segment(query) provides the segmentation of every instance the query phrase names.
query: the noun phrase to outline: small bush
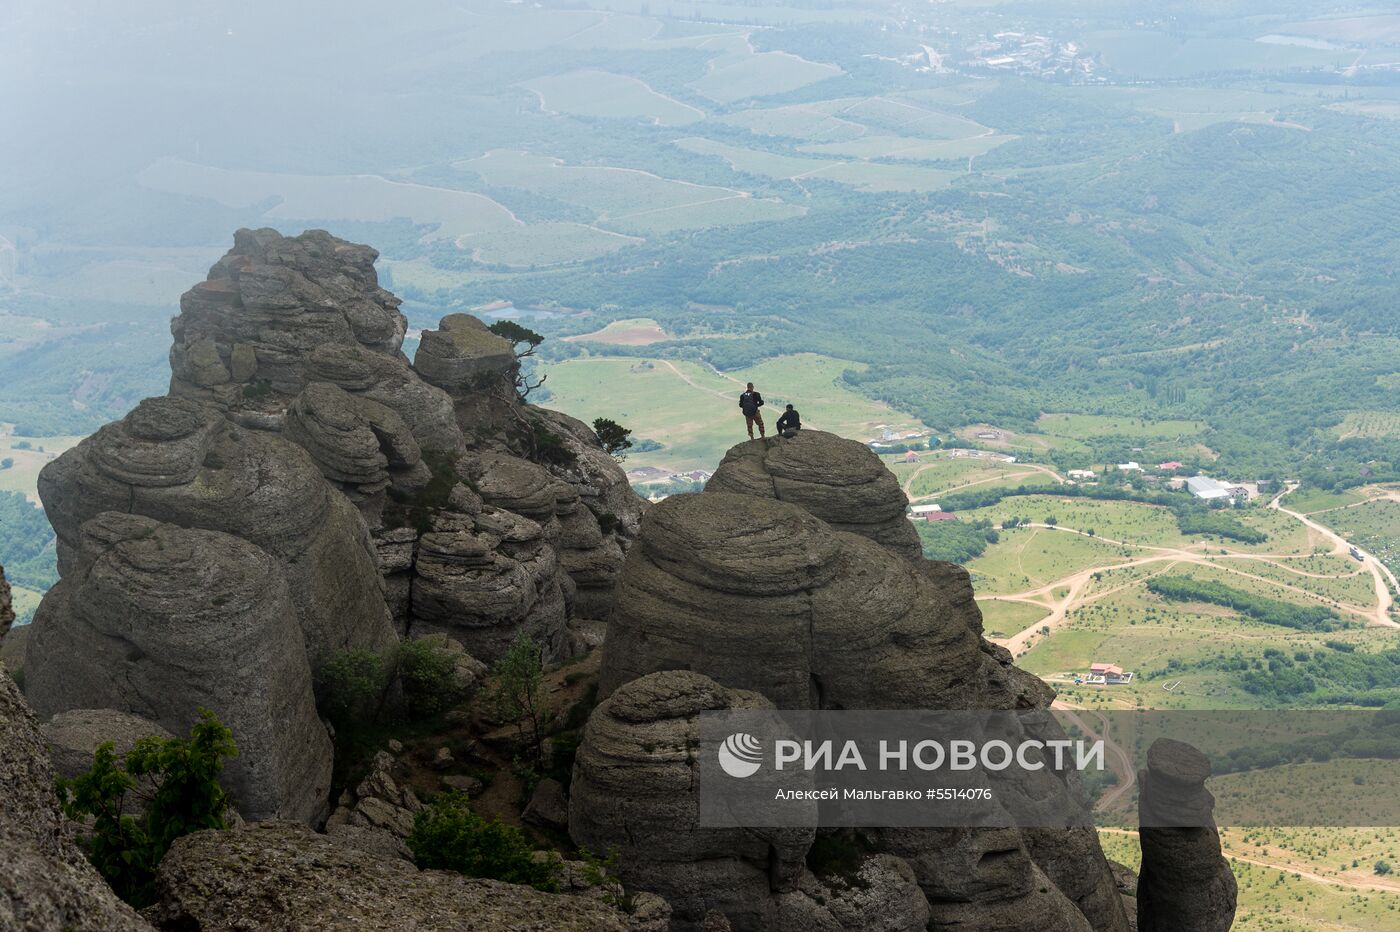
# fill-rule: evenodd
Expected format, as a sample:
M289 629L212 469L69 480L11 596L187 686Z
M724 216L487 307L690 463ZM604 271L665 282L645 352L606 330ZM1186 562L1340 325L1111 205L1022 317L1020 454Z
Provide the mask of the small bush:
M606 452L620 459L625 459L625 451L634 445L630 437L632 431L612 419L599 417L593 421L593 429Z
M439 643L431 639L420 639L403 642L399 655L399 672L410 713L417 717L428 717L440 714L457 705L463 697L455 676L456 663L452 654Z
M559 889L559 863L554 860L538 860L521 830L495 820L487 821L472 811L467 796L451 791L439 797L416 816L413 830L407 843L419 868L452 870L470 876L528 885L544 891L555 892Z
M346 723L367 721L375 717L387 683L387 675L383 658L376 652L366 649L356 649L336 654L322 666L316 677L318 708L337 728Z
M139 909L154 903L153 873L175 839L203 829L227 829L228 800L218 781L225 759L238 755L232 734L210 711L202 710L188 740L151 737L140 739L119 766L111 741L98 747L90 771L72 780L56 781L62 810L68 818L86 827L77 840L93 865L124 901ZM139 819L127 813L138 778L153 790L144 796L145 809Z
M551 717L543 669L542 648L522 631L493 669L493 682L490 697L497 713L502 720L515 723L529 750L534 764L539 765L542 761L541 746L545 729Z

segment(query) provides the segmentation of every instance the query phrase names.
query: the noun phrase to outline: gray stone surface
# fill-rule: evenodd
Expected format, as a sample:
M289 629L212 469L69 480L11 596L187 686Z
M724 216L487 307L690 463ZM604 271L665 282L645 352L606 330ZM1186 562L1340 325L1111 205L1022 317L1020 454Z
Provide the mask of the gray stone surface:
M700 711L772 707L753 693L728 689L697 673L675 670L649 675L627 683L599 705L587 723L571 781L569 831L575 842L596 851L617 850L623 883L659 895L672 905L674 928L696 928L712 908L726 914L736 929L765 929L777 916L776 894L795 890L814 831L783 829L709 829L700 827L694 754Z
M55 715L39 727L58 776L71 779L91 769L95 750L104 743L112 741L117 756L122 757L142 738L149 736L167 739L175 736L158 723L127 712L111 709L72 709Z
M242 230L236 232L234 246L211 270L207 279L181 297L181 312L172 325L171 394L213 398L215 389L239 375L244 383L265 382L277 391L295 395L304 385L303 363L317 347L326 344L363 346L377 353L397 354L407 327L396 297L378 286L374 263L377 251L338 239L323 231L309 231L296 237L285 237L271 229Z
M380 856L290 822L265 822L227 833L202 832L178 839L156 874L159 903L147 913L159 928L195 932L231 932L255 929L335 930L352 929L411 929L443 932L626 932L626 917L610 906L580 897L539 892L529 887L471 878L445 871L420 871L403 859Z
M59 810L53 782L54 776L36 720L12 680L0 673L0 813L0 928L10 932L53 932L64 928L80 932L135 932L152 928L116 897L72 842L70 830Z
M458 313L443 317L437 330L424 330L414 359L414 367L425 380L453 394L468 394L480 390L484 383L513 374L518 365L512 345L509 341L492 333L484 323L471 315Z
M731 448L705 487L709 490L772 498L799 506L838 530L861 534L910 559L921 559L922 549L916 530L906 515L907 502L896 478L867 445L818 430L802 430L795 437L752 440Z
M79 530L85 521L105 511L131 512L178 525L219 531L250 541L274 557L289 586L310 658L316 666L337 652L358 648L386 651L396 640L386 605L375 552L363 520L350 500L332 490L308 452L279 436L234 425L212 407L186 399L158 398L144 400L124 420L109 424L46 466L39 476L39 494L57 534L59 570L65 578L78 568Z
M1147 767L1139 772L1141 825L1138 833L1143 857L1137 885L1137 924L1145 932L1189 929L1193 932L1226 932L1233 923L1237 901L1237 884L1227 860L1221 855L1220 839L1212 818L1214 799L1203 785L1211 770L1208 758L1190 744L1170 739L1158 739L1148 750Z
M291 818L314 822L325 816L331 769L332 744L315 710L309 666L287 586L276 561L261 549L228 534L180 528L140 516L108 511L83 525L74 564L45 598L35 616L26 666L26 689L37 711L46 717L77 709L116 709L157 723L173 734L186 734L200 709L211 709L231 730L241 753L224 770L241 814L248 819Z
M0 567L0 642L3 642L10 629L16 617L12 607L11 589L4 575L3 567Z
M630 679L660 669L694 669L733 687L756 690L783 708L1012 708L1021 689L1000 663L981 649L969 590L937 588L915 564L864 537L836 531L798 506L766 498L707 492L670 497L652 508L620 578L604 650L599 694L605 696Z

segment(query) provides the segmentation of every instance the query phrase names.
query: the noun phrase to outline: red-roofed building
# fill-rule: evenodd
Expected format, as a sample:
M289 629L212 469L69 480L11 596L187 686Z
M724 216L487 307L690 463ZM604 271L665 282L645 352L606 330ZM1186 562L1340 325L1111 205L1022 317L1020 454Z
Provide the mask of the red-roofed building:
M1158 464L1158 468L1162 470L1177 470L1183 468L1183 463L1176 461L1169 461Z
M1135 675L1131 672L1126 672L1118 665L1101 662L1092 662L1087 682L1093 684L1113 685L1130 683Z

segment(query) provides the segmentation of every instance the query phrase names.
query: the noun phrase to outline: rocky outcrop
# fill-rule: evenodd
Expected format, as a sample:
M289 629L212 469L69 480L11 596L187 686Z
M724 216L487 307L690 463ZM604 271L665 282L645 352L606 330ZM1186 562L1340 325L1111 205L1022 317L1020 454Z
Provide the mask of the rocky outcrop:
M393 755L385 751L378 751L374 757L369 772L353 790L348 789L343 792L336 808L326 823L326 833L339 840L383 856L413 859L405 842L412 832L416 814L423 810L423 804L412 789L399 783L395 776L397 763Z
M95 752L104 743L112 742L117 757L122 758L143 738L152 736L162 739L174 738L173 734L156 722L125 712L105 709L76 709L59 713L39 727L57 774L70 780L91 769Z
M695 771L701 712L773 707L752 692L726 688L698 673L676 670L651 674L625 684L595 710L587 725L571 783L569 831L575 841L594 850L616 850L624 883L662 896L672 905L672 929L701 929L709 914L722 914L733 929L921 930L929 919L928 907L909 866L896 856L872 857L860 863L855 882L819 879L807 867L805 859L817 834L812 829L702 828Z
M740 924L758 928L774 914L773 884L781 891L795 889L814 831L717 830L700 828L693 755L698 741L698 717L702 711L772 707L767 701L749 692L728 689L697 673L669 670L632 681L599 705L588 721L571 783L570 837L593 850L618 850L623 882L660 895L672 905L674 921L697 925L709 909L719 910Z
M207 279L181 297L181 312L172 325L171 394L210 399L236 395L232 388L263 383L279 393L296 394L305 384L304 365L315 349L328 344L360 346L379 353L397 353L407 327L396 297L379 287L373 264L378 255L375 250L340 240L323 231L310 231L297 237L284 237L272 229L243 230L236 232L234 248L214 265Z
M65 928L81 932L137 932L151 927L118 899L72 843L54 792L54 777L35 718L10 678L0 673L0 810L0 928L17 932L48 932Z
M622 573L609 626L599 692L604 697L629 680L656 670L691 669L712 676L729 686L757 691L782 708L1014 708L1022 688L982 646L965 614L977 609L961 592L938 589L916 565L864 537L838 532L798 506L770 499L708 491L702 494L673 496L653 507Z
M199 709L210 709L232 730L241 754L228 763L225 774L241 814L250 819L289 818L313 822L325 816L331 769L331 743L314 707L310 669L289 590L275 559L251 543L224 533L180 528L138 515L108 511L83 524L63 579L49 592L35 616L26 675L27 695L44 717L74 710L113 709L153 721L170 733L185 734Z
M917 533L906 516L906 500L896 478L865 444L817 430L803 430L793 437L754 440L737 445L728 452L705 489L768 498L797 505L837 530L860 534L909 559L921 559L922 549Z
M12 599L10 586L5 578L3 568L0 568L0 641L3 641L10 629L16 617L12 607Z
M1147 752L1147 767L1139 772L1139 835L1143 858L1137 886L1137 923L1142 932L1190 929L1194 932L1226 932L1233 923L1237 898L1237 884L1228 862L1221 854L1219 835L1212 816L1215 800L1203 784L1212 771L1207 757L1191 745L1171 739L1157 739Z
M277 576L285 578L309 656L316 665L335 653L351 649L386 650L396 641L386 608L374 550L364 522L348 499L332 490L307 452L276 434L239 427L222 417L216 408L184 398L146 399L121 421L108 425L43 468L38 491L57 536L59 571L65 578L78 568L81 526L103 511L127 512L182 526L218 531L254 544L276 560Z
M613 907L581 897L539 892L529 887L467 877L444 871L420 871L404 860L381 857L316 833L296 823L266 822L230 832L201 832L177 840L161 863L156 877L158 904L146 912L159 929L217 932L252 929L337 930L350 928L442 930L446 932L535 932L546 929L567 932L626 932L626 918Z
M986 642L967 572L954 565L913 559L894 531L881 528L896 512L870 501L882 486L903 505L898 485L876 479L816 488L789 478L803 473L776 452L791 439L736 447L713 483L700 495L673 496L651 509L620 577L604 650L599 695L621 694L628 684L657 671L685 670L703 674L732 689L749 690L786 709L1045 709L1054 695L1042 682L1012 666L1010 655ZM1051 928L1113 930L1127 927L1115 884L1091 829L910 830L872 831L879 851L900 857L917 879L933 926L1015 930L1042 920ZM1058 777L1044 771L1023 789L1030 800L1058 799L1074 812L1073 790ZM812 514L817 509L830 516L884 515L849 534ZM794 459L816 476L814 459L830 441L818 433ZM724 911L735 928L753 927L751 914ZM784 499L775 486L811 503L811 510ZM866 451L850 450L850 460L859 466ZM638 858L655 860L657 852L636 852ZM1040 725L1023 727L1056 728L1047 716ZM750 489L750 495L718 489ZM580 761L590 754L587 737Z

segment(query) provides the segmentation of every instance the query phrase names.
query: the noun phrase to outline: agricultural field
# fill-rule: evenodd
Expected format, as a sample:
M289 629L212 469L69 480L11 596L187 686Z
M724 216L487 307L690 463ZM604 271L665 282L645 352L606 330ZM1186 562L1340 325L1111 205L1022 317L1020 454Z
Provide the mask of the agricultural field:
M1377 498L1362 504L1330 511L1318 516L1319 521L1378 558L1390 568L1391 572L1400 575L1400 500L1400 496L1392 492L1393 498Z
M766 398L765 419L770 432L785 403L792 400L802 413L804 425L863 441L879 434L878 426L889 425L905 430L920 430L922 425L850 390L838 381L851 364L831 357L810 356L777 357L750 368L724 373L690 362L628 357L591 356L543 364L551 395L546 405L589 421L598 416L610 417L632 429L634 438L654 440L664 445L659 451L629 455L627 467L654 465L673 473L697 469L713 470L729 447L746 439L744 423L736 403L746 381L753 381Z
M1362 411L1348 414L1337 428L1338 439L1361 438L1389 438L1400 437L1400 412L1392 411Z
M1304 487L1291 492L1282 499L1281 504L1288 509L1309 515L1356 504L1365 500L1362 496L1352 491L1336 492L1309 487Z
M1355 872L1364 878L1353 880L1350 872L1336 879L1318 870L1325 855L1315 859L1320 863L1303 871L1302 861L1292 857L1296 849L1281 850L1272 843L1287 830L1253 828L1222 829L1222 847L1237 881L1239 899L1234 929L1244 932L1276 932L1281 929L1322 929L1346 932L1394 932L1400 928L1395 895L1380 887L1373 875L1367 880L1360 866ZM1142 860L1136 832L1102 828L1098 836L1107 857L1137 870ZM1319 851L1335 846L1349 850L1353 829L1328 829L1306 830L1317 837L1309 845ZM1381 841L1356 845L1357 851L1386 847ZM1293 869L1274 867L1274 863L1298 865ZM1371 833L1394 836L1383 830Z
M656 321L648 318L614 320L604 327L596 331L564 338L569 342L587 342L614 345L632 346L645 345L674 339Z
M781 52L755 52L746 36L717 37L709 48L724 48L725 54L710 61L705 76L689 85L698 93L719 103L729 103L750 98L772 96L788 92L807 85L844 74L843 69L836 65L810 61L794 54Z
M801 215L805 209L776 200L754 198L742 190L671 180L649 172L621 168L569 165L559 159L520 152L494 150L481 157L457 163L460 168L477 173L490 184L525 190L594 211L598 223L618 232L643 235L783 219Z
M680 126L706 118L705 112L654 90L644 82L636 78L598 70L586 69L536 79L523 85L539 97L541 109L547 112L560 112L589 117L610 118L642 118L661 126Z
M9 459L14 461L9 469L0 469L0 491L14 491L23 494L38 505L37 480L41 468L60 454L78 443L82 438L78 436L36 437L16 437L11 433L12 425L3 425L4 430L0 430L0 460Z
M1052 413L1043 415L1037 421L1037 429L1050 436L1081 440L1088 440L1109 437L1125 437L1144 440L1180 440L1199 437L1208 426L1203 422L1186 420L1151 420L1139 418L1084 414Z
M901 478L901 484L911 499L932 499L939 495L971 488L1043 484L1056 485L1056 479L1048 473L1026 465L1005 463L999 460L969 457L952 457L941 451L935 456L924 455L917 464L901 464L896 472Z

